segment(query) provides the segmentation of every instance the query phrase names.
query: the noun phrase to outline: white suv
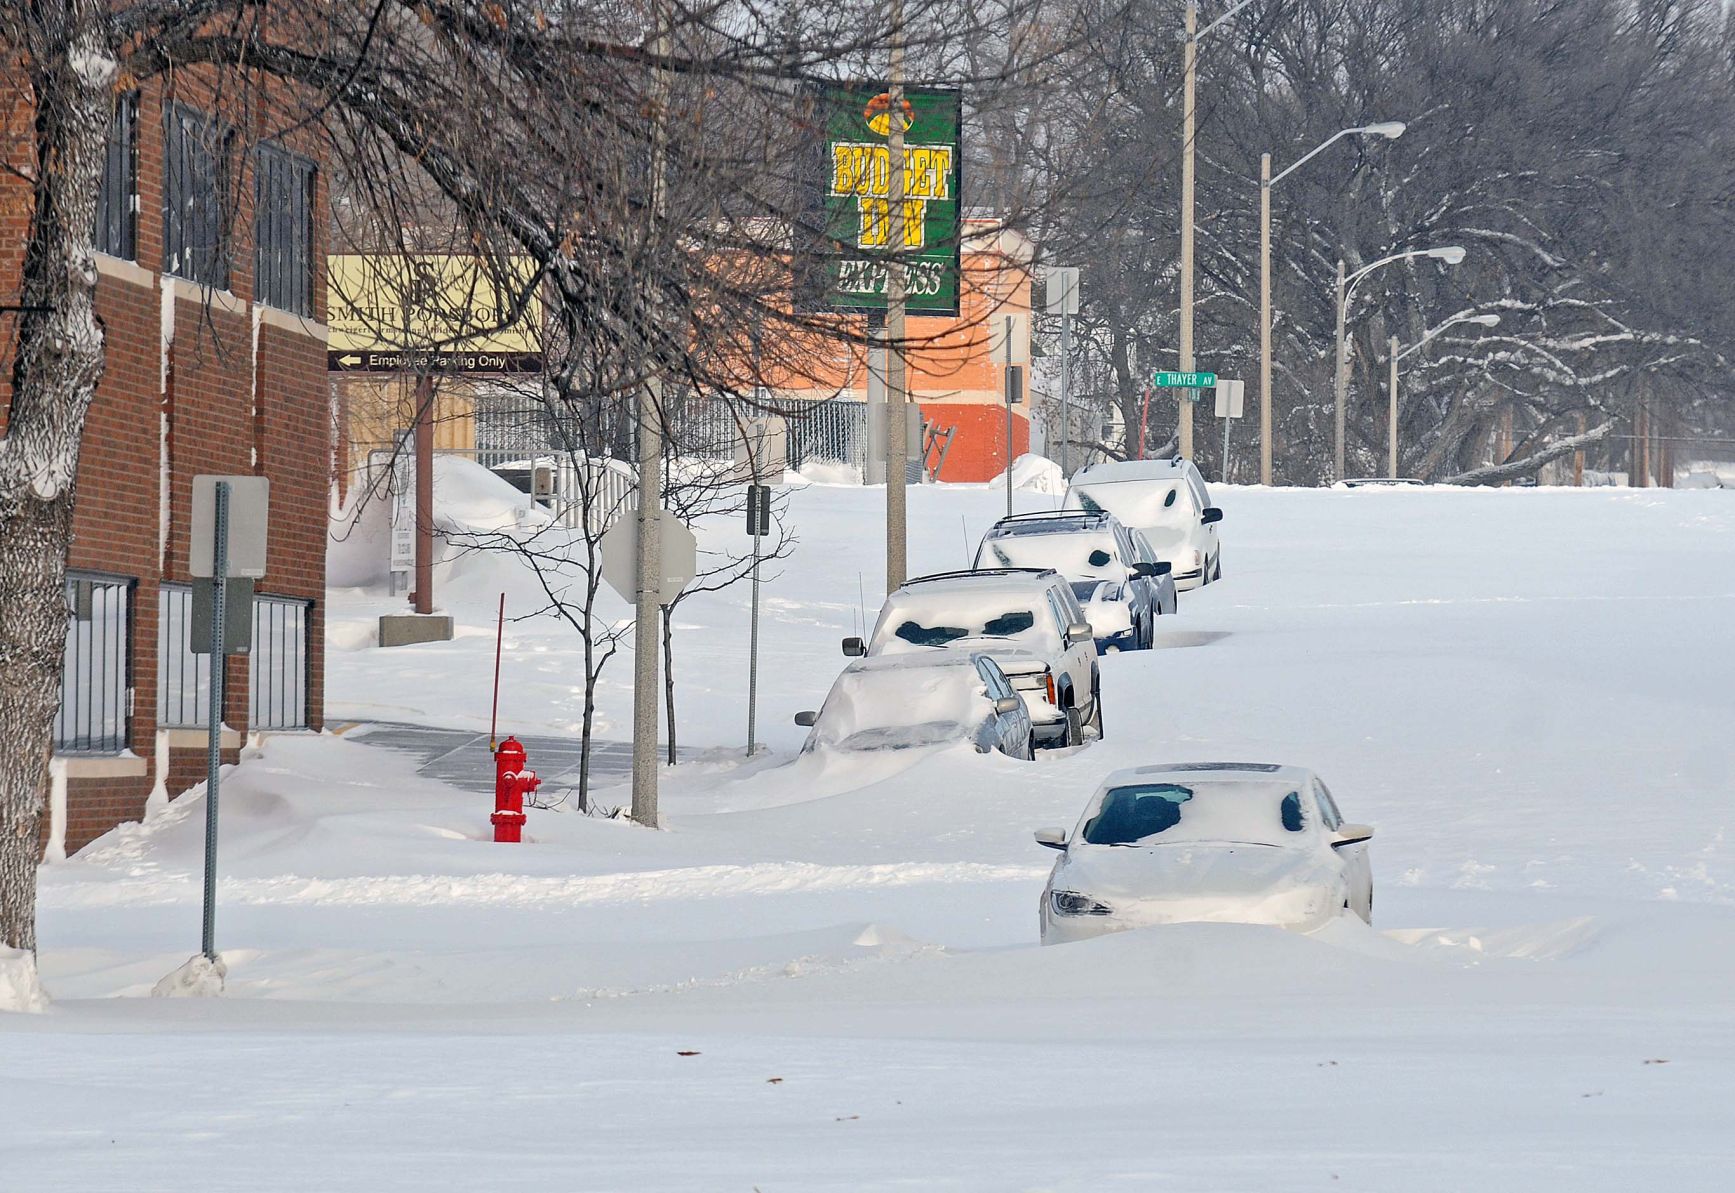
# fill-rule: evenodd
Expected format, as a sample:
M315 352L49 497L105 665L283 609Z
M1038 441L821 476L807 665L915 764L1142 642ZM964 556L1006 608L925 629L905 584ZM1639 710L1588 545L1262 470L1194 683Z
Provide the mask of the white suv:
M1222 519L1222 511L1210 505L1208 492L1197 467L1187 459L1166 460L1111 461L1087 466L1073 477L1062 508L1112 512L1124 524L1142 531L1159 558L1170 563L1176 588L1184 591L1221 578L1221 545L1217 525Z
M1101 736L1100 687L1094 633L1066 580L1051 569L1008 568L938 574L911 579L888 596L867 643L853 636L842 641L845 656L881 655L930 649L976 650L993 657L1026 702L1038 744L1056 746L1080 744L1087 726Z

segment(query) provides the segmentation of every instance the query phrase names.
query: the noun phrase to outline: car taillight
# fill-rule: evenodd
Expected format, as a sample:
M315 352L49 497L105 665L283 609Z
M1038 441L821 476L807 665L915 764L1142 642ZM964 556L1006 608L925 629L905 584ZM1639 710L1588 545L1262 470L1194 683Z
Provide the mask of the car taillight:
M1058 707L1058 703L1054 679L1052 672L1044 672L1044 685L1048 702Z

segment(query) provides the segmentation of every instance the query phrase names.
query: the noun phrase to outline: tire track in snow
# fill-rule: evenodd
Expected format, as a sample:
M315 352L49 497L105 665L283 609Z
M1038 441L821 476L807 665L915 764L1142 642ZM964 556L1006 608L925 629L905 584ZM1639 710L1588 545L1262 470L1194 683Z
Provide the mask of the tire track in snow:
M926 885L947 885L1040 880L1047 875L1047 867L938 862L828 865L813 863L770 863L706 866L592 875L539 876L498 873L461 876L435 875L396 875L326 878L286 875L267 878L224 878L219 881L219 901L233 905L323 906L339 907L455 905L517 907L638 903L856 891ZM56 908L157 905L193 902L201 897L200 877L189 874L43 887L41 903Z

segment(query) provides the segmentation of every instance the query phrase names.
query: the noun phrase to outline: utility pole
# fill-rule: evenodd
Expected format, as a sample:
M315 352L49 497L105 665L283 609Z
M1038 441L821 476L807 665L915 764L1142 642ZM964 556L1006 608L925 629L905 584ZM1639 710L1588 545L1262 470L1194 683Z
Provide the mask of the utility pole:
M638 434L637 581L634 630L634 678L631 818L643 826L658 828L659 644L661 627L661 469L663 446L661 420L663 385L653 350L658 334L654 279L640 315L651 324L641 328L641 344L649 374L635 392L635 418ZM645 240L647 248L658 233L665 213L666 122L669 78L661 63L669 51L660 4L653 16L658 25L650 47L653 58L653 119L650 211Z
M1012 343L1014 320L1009 314L1004 321L1005 333L1004 392L1006 409L1006 513L1009 518L1013 513L1013 466L1015 458L1013 405L1016 395L1015 389L1017 382L1012 363L1013 351Z
M907 240L905 193L903 0L894 0L888 77L888 190L890 256L888 262L887 305L884 336L887 343L886 473L886 592L899 588L907 577L906 500L908 438L906 423L908 409L905 349L906 329L906 281L901 256Z
M1388 477L1395 478L1399 475L1398 468L1398 430L1399 408L1398 384L1399 372L1398 365L1399 347L1398 336L1394 335L1390 337L1390 367L1389 390L1388 431Z
M1334 376L1334 469L1332 480L1341 481L1345 476L1345 447L1348 370L1348 356L1345 332L1346 312L1345 284L1346 264L1340 257L1337 263L1335 293L1335 334L1336 354Z
M1181 196L1180 297L1178 334L1179 372L1194 372L1194 206L1195 184L1195 84L1197 53L1197 5L1189 0L1185 13L1185 38L1183 50L1183 146ZM1180 457L1191 458L1193 454L1193 390L1177 390L1178 449Z
M1263 153L1261 157L1260 194L1260 483L1265 486L1273 485L1273 427L1271 342L1272 336L1271 287L1271 154Z
M1061 337L1061 441L1060 462L1064 475L1069 476L1068 463L1070 455L1070 407L1069 403L1071 336L1071 313L1066 309L1062 314Z

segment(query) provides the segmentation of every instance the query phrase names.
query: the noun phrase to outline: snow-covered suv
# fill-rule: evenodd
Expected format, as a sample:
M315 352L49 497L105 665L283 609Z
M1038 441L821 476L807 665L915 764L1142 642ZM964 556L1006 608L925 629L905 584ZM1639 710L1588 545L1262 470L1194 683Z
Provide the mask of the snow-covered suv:
M1222 511L1210 505L1208 492L1198 468L1188 459L1111 461L1088 466L1073 475L1063 508L1111 512L1124 524L1143 532L1160 559L1170 562L1176 588L1185 591L1221 578L1221 544L1217 525L1222 519Z
M1080 744L1087 726L1101 736L1100 682L1093 632L1066 579L1051 569L1006 568L936 574L911 579L888 596L868 641L853 637L842 641L845 656L878 655L933 649L975 650L993 657L1026 702L1038 743L1047 747Z

